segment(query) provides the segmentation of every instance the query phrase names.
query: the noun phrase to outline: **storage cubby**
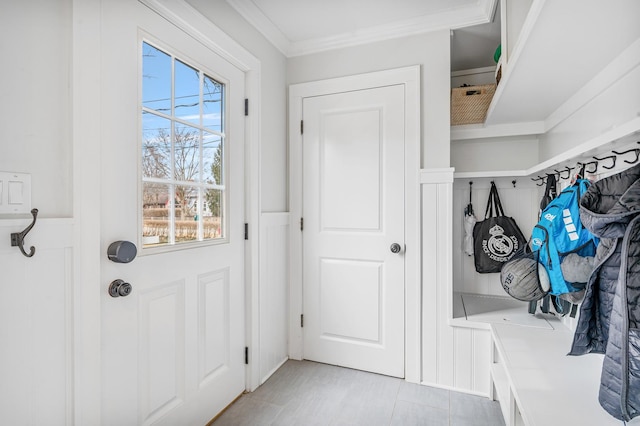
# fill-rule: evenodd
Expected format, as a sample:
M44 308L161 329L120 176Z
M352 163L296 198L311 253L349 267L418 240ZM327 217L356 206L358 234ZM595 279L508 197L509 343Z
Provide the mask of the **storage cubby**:
M475 271L474 257L466 254L462 248L465 235L464 222L464 211L469 201L469 190L471 186L472 203L477 221L484 219L491 180L496 183L502 205L507 216L513 217L524 235L528 239L537 220L542 189L527 177L503 177L497 178L477 177L454 179L453 191L453 300L454 306L453 313L454 319L461 319L474 323L507 323L533 326L548 327L548 323L543 319L528 314L528 303L519 301L508 296L501 286L499 273L481 274Z
M463 250L464 228L464 211L469 201L469 189L471 181L471 198L476 218L483 221L491 182L495 181L506 216L513 217L525 236L529 239L533 226L538 222L539 204L544 191L543 180L547 173L559 173L558 192L570 183L569 174L575 174L579 163L587 164L587 177L597 180L630 167L637 159L634 150L640 149L640 119L635 119L628 123L628 129L615 128L549 159L520 170L489 170L469 171L472 161L462 156L452 158L452 162L458 161L463 172L454 173L452 204L453 211L452 296L452 320L454 325L479 328L488 328L489 324L514 324L532 327L549 328L548 315L528 314L528 303L516 300L507 295L502 288L499 273L481 274L476 272L473 257L465 254ZM492 147L492 151L482 154L487 158L502 159L495 162L497 166L508 167L500 153L500 147L506 142L498 141L491 145L484 139L478 139L477 143ZM571 330L575 325L575 319L565 317L561 321ZM474 139L463 141L468 144L474 144ZM610 156L617 157L615 166ZM531 142L526 143L529 150Z

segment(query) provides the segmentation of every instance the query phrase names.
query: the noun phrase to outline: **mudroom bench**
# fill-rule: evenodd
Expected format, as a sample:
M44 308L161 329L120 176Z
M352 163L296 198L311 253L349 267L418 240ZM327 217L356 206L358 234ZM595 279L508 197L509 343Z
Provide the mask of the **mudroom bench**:
M580 356L568 356L574 333L556 318L546 318L553 329L496 323L490 324L492 347L491 379L493 384L493 398L499 400L506 426L523 425L531 426L566 425L590 425L599 426L624 424L608 414L599 404L598 396L603 355L591 354ZM626 425L640 425L640 418L636 418Z

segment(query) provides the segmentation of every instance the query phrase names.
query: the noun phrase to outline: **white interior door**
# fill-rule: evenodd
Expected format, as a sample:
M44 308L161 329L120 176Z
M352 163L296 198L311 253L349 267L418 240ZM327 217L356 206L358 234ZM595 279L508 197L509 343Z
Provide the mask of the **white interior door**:
M204 46L139 2L123 1L104 1L102 15L102 50L102 104L95 110L102 115L101 150L102 202L101 247L104 254L101 266L102 305L102 425L158 424L173 425L204 425L244 391L244 360L245 330L244 326L243 219L244 74ZM225 154L224 183L228 196L223 203L226 212L221 239L212 244L192 243L181 248L141 248L142 230L141 136L146 125L141 120L142 45L146 40L185 63L197 66L224 84L225 92L222 110ZM108 244L118 240L128 240L138 244L138 256L130 263L113 263L106 258ZM107 292L108 285L118 278L131 284L132 292L128 296L113 298ZM183 116L183 122L173 126L187 126L191 117ZM188 102L182 96L180 103L198 102L198 96ZM177 157L180 153L176 148L171 155ZM199 155L207 155L203 148Z
M404 167L405 121L404 85L388 86L307 98L303 99L303 245L303 268L304 358L404 378L404 243L405 234ZM391 250L395 243L399 251Z

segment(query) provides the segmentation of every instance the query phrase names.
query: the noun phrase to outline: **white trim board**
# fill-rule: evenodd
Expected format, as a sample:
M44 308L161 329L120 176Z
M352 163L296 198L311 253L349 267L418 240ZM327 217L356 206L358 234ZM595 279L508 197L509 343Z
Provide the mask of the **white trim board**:
M302 330L300 326L300 316L302 312L302 233L298 224L302 214L302 137L299 124L302 119L302 102L304 98L391 85L405 85L405 109L406 113L405 130L406 141L405 150L405 239L407 249L405 271L405 380L419 384L421 379L420 364L421 360L420 317L421 306L420 273L421 248L420 243L420 161L421 157L420 140L420 65L402 68L300 84L289 86L289 142L291 239L290 248L291 255L290 276L290 319L289 356L293 359L304 359L303 349Z

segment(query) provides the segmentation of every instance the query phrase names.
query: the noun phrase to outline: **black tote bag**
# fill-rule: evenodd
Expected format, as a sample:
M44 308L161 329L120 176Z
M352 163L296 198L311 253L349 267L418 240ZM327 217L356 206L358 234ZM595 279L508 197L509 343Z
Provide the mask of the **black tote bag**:
M500 272L504 263L511 259L526 243L526 239L513 218L505 216L495 183L491 181L491 187L484 220L477 222L473 228L474 250L474 258L475 268L478 273L495 273Z

